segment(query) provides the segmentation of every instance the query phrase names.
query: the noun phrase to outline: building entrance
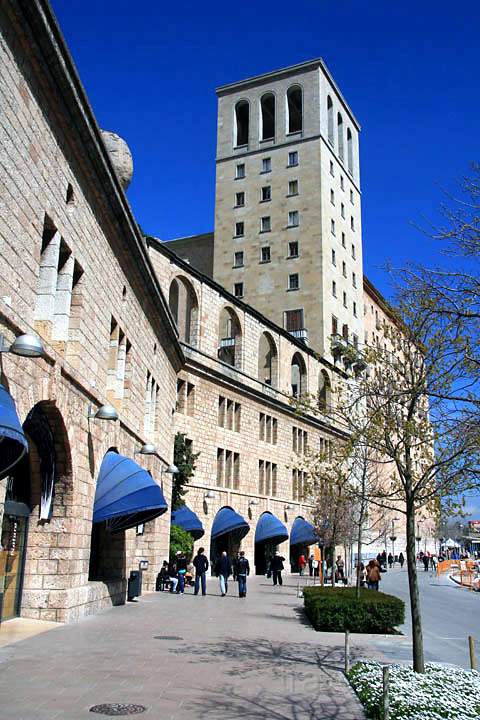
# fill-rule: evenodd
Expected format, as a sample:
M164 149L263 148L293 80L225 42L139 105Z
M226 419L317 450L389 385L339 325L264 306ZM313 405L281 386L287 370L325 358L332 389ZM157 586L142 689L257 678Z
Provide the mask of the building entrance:
M29 508L21 503L6 502L2 525L0 545L0 617L2 621L17 617L20 613L20 609L28 523Z
M270 563L271 559L274 555L278 545L275 543L267 541L268 542L259 542L255 543L255 557L254 555L255 571L255 575L266 575L269 571Z

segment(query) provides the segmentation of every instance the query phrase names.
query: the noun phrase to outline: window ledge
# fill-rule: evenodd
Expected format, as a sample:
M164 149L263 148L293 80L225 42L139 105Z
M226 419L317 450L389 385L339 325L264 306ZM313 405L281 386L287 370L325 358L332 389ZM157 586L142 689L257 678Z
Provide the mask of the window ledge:
M299 130L286 133L286 136L289 137L293 137L297 136L302 137L303 135L303 129Z
M299 224L297 225L289 225L285 226L285 229L297 229L299 228Z
M246 144L238 145L233 146L233 149L236 150L243 150L248 149L249 145L247 142Z
M293 164L288 165L288 163L286 167L288 169L290 169L296 167L300 166L299 165L299 163L295 163Z
M242 176L239 176L234 178L235 182L237 180L242 180L246 179L246 175Z
M267 199L262 199L258 202L262 203L271 202L271 198Z
M234 205L233 208L235 209L239 209L244 208L247 206L243 205Z
M275 143L275 136L268 138L264 138L259 140L259 144L270 143Z
M243 264L241 265L234 265L233 264L232 269L241 269L245 267L245 265Z
M298 288L287 288L286 291L289 292L294 292L300 290L300 287L296 287Z
M298 191L297 193L293 193L289 194L286 195L287 198L291 197L295 197L299 195Z
M243 238L246 236L244 235L235 235L234 234L233 239L238 239Z
M261 260L260 259L259 264L266 264L271 263L271 260Z
M289 259L298 259L299 257L298 253L297 255L292 255L286 256L287 261Z
M271 229L267 230L261 230L260 229L259 234L263 234L271 232Z
M261 170L259 174L263 175L264 174L268 174L272 172L272 170Z

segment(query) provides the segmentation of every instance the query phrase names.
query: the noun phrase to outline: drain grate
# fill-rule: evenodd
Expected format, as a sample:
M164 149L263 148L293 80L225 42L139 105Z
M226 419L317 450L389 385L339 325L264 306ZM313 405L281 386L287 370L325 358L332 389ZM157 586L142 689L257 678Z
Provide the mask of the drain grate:
M106 703L93 706L90 708L90 712L111 716L121 716L139 714L145 712L147 708L144 705L117 703Z
M153 635L154 639L163 640L172 640L170 641L179 640L183 640L183 638L184 637L171 635L172 636L166 635L157 635L159 636L154 636Z

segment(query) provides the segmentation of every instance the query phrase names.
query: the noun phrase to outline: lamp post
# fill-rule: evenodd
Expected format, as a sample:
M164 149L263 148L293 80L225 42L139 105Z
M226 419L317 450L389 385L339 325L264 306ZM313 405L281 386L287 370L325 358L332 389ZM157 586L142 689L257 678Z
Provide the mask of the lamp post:
M395 564L395 542L397 538L395 534L395 521L399 520L397 519L399 518L392 518L392 530L391 532L390 539L392 543L392 548L393 564Z
M421 523L417 522L417 533L416 537L417 545L417 554L421 553L420 552L420 545L421 539L419 526L420 524Z
M32 334L23 334L15 338L14 342L9 345L3 334L0 333L0 353L11 353L23 357L37 358L42 356L44 352L44 349L39 337Z

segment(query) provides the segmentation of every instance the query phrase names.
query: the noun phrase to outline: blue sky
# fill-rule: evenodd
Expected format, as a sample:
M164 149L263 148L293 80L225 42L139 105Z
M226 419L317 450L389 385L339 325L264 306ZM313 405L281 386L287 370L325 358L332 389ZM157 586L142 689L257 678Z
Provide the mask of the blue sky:
M363 128L360 141L364 258L365 273L387 296L390 290L382 267L387 260L400 267L409 260L434 261L436 246L413 226L435 220L445 189L453 189L474 160L480 160L478 123L480 108L478 86L480 3L467 0L454 5L444 0L417 2L302 0L274 3L166 2L119 0L53 0L54 9L101 127L115 131L127 140L134 156L134 178L127 195L142 229L165 239L213 230L216 126L216 86L319 56L323 57Z

